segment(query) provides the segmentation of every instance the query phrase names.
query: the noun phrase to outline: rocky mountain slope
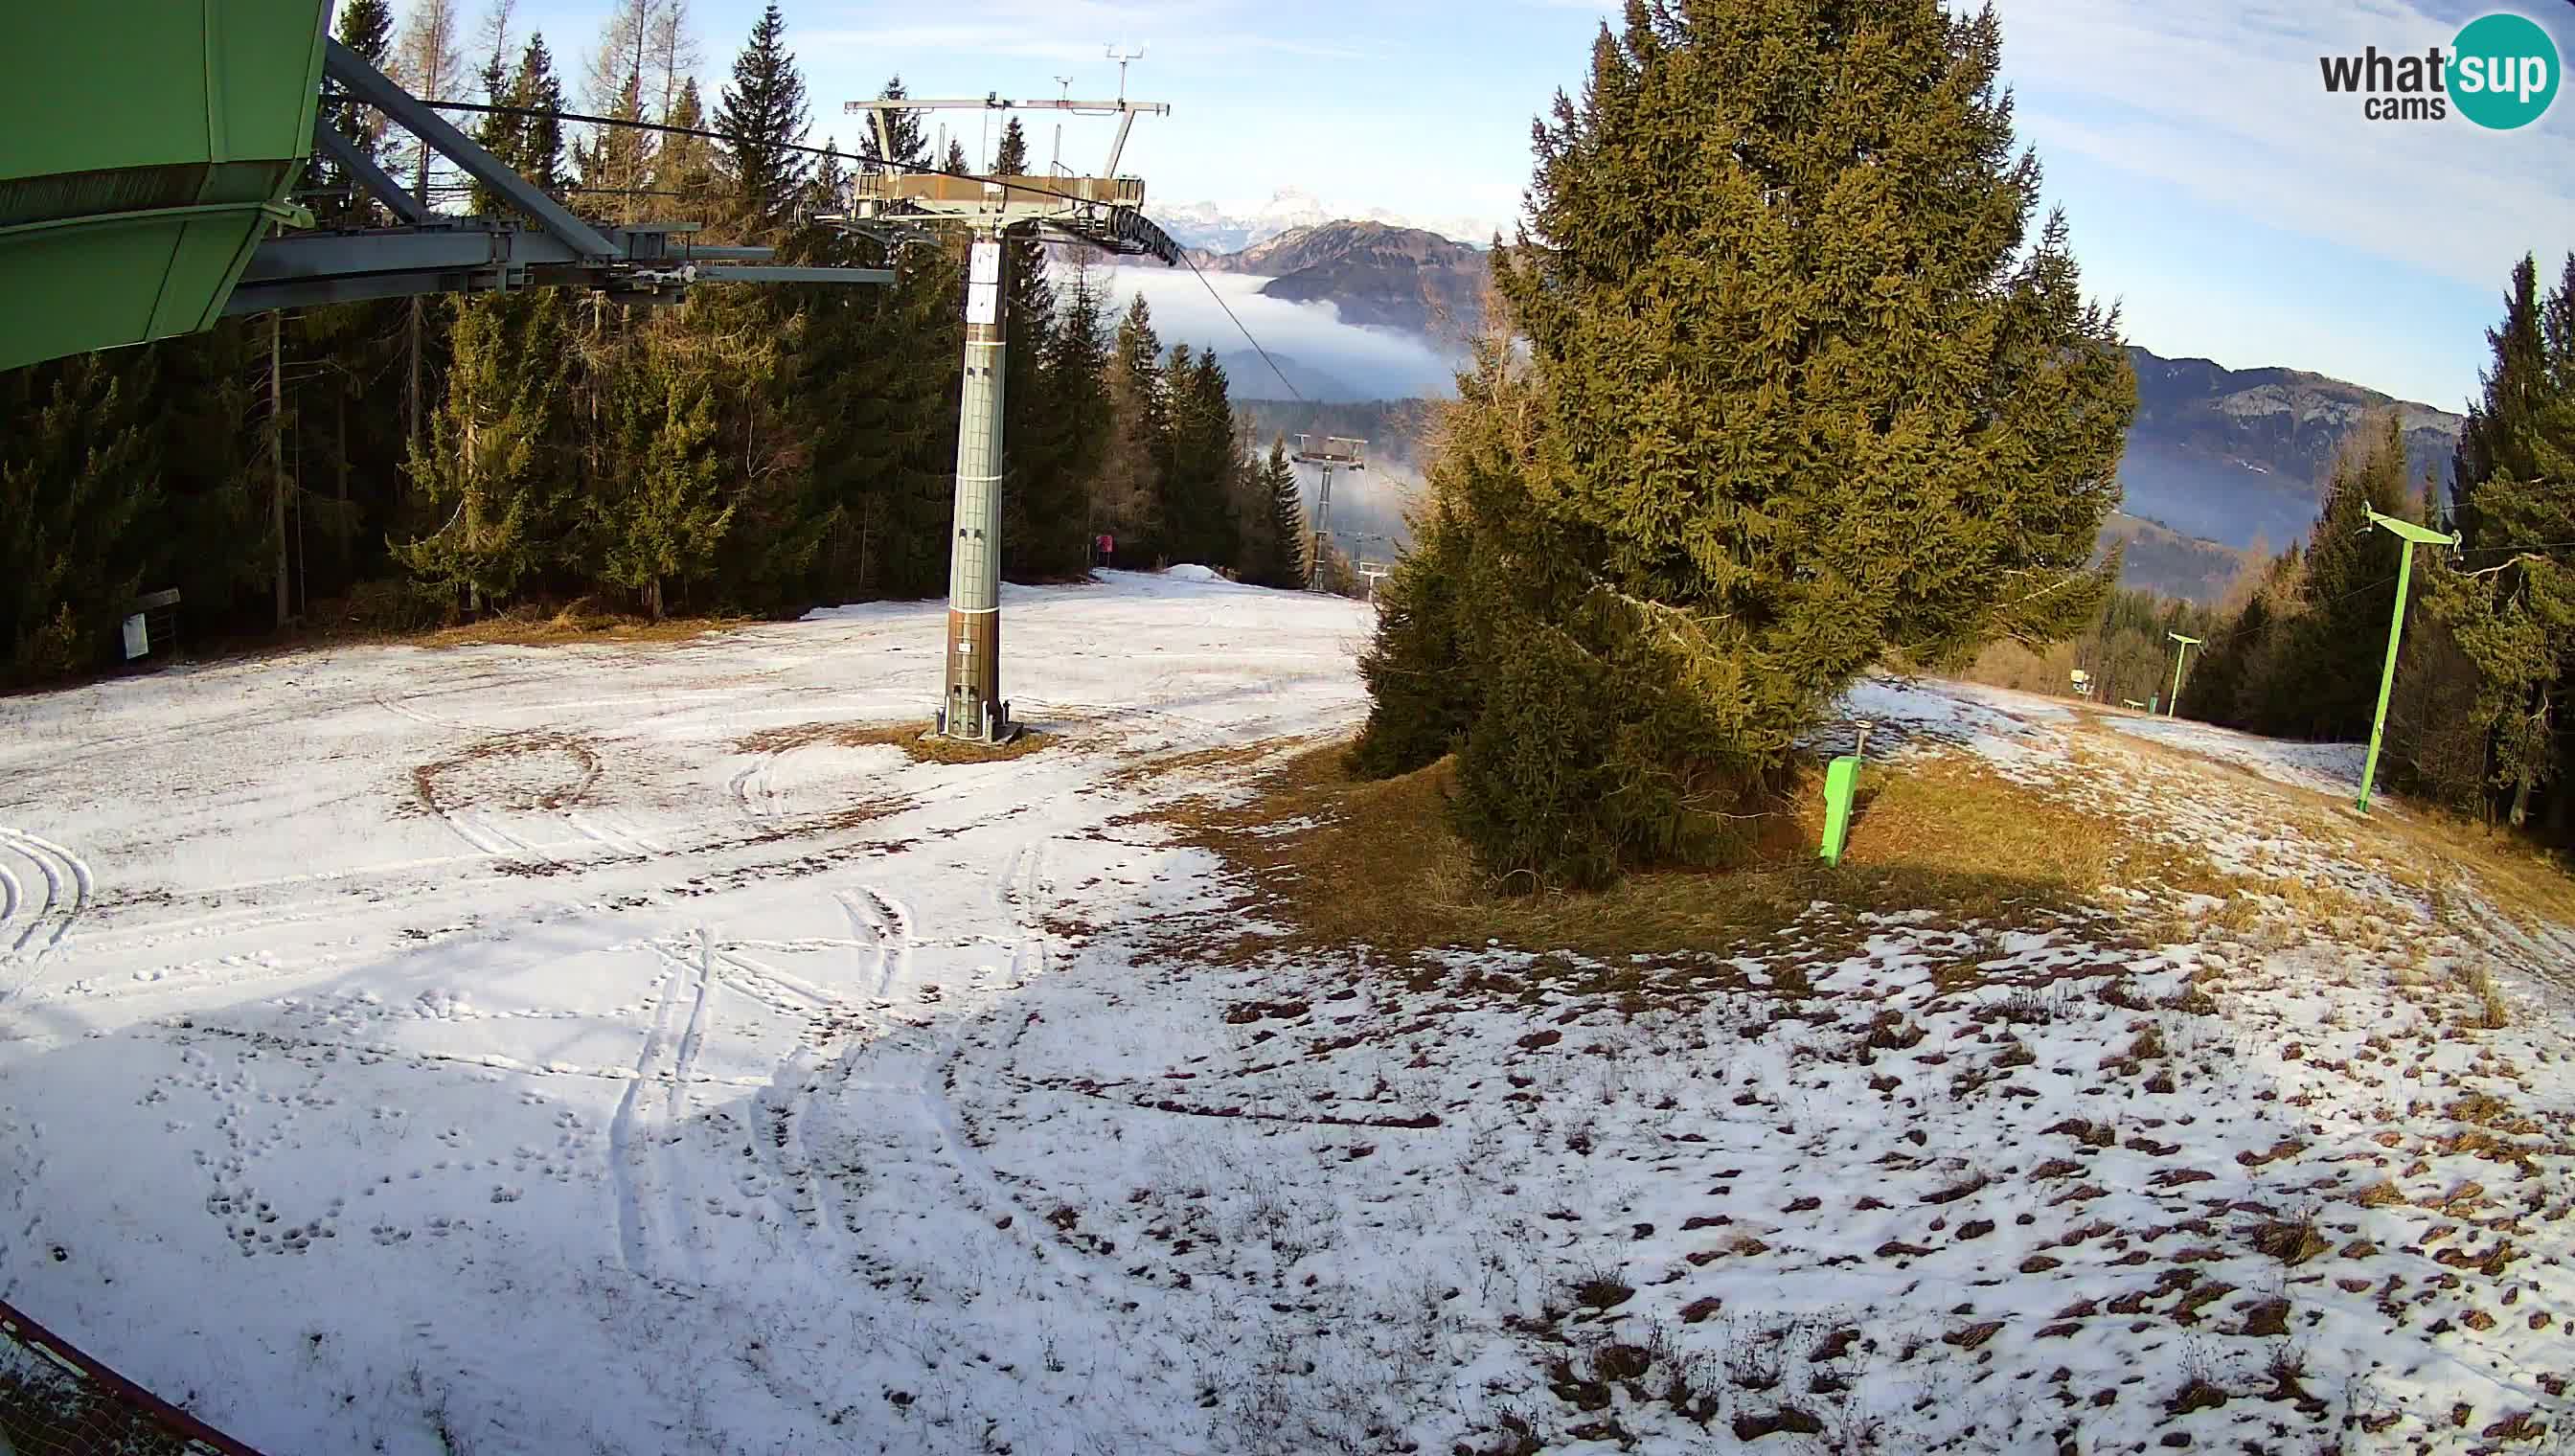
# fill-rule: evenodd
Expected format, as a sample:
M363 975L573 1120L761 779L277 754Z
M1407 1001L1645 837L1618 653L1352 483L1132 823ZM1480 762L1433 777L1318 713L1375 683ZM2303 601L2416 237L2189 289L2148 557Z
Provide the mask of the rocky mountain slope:
M1501 219L1466 217L1408 217L1377 208L1335 207L1293 187L1279 190L1267 202L1227 204L1201 202L1154 206L1154 219L1186 247L1221 254L1241 251L1294 230L1318 227L1340 220L1376 223L1396 228L1425 231L1456 242L1484 245L1504 225Z
M2131 347L2141 404L2120 472L2128 511L2185 533L2240 548L2262 542L2276 548L2301 537L2312 523L2340 441L2372 410L2394 408L2406 432L2410 472L2416 480L2433 471L2446 489L2462 417L2321 375L2285 368L2229 370L2203 359L2168 359Z
M1480 297L1489 275L1484 252L1424 230L1369 222L1337 221L1286 232L1246 249L1230 253L1194 251L1190 257L1202 270L1268 277L1261 294L1292 303L1331 303L1342 323L1392 329L1420 336L1439 346L1461 349L1481 323Z
M2130 542L2129 580L2164 592L2208 600L2221 592L2247 549L2277 550L2303 537L2316 517L2339 443L2371 411L2395 408L2406 431L2411 471L2418 480L2430 473L2446 487L2462 417L2320 374L2285 368L2230 370L2205 359L2171 359L2131 347L2141 403L2120 470L2127 524L2112 523L2104 538ZM1238 251L1193 253L1201 269L1269 277L1260 293L1289 302L1330 302L1342 322L1412 333L1442 351L1457 352L1481 322L1479 303L1489 277L1486 253L1420 230L1344 220L1290 229ZM1335 360L1309 345L1299 348L1300 367L1319 384L1335 376ZM1264 368L1236 375L1249 383L1272 378Z

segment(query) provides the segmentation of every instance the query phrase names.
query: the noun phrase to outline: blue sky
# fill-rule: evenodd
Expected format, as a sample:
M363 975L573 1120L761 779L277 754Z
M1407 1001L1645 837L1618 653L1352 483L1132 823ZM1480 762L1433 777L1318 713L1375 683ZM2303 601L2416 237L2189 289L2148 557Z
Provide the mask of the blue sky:
M2414 54L2449 41L2470 17L2505 8L2539 19L2575 61L2575 4L2567 0L1997 0L2022 134L2046 164L2049 199L2067 207L2089 288L2122 304L2131 340L2163 354L2310 369L2455 410L2472 394L2511 262L2537 250L2548 273L2575 243L2575 85L2536 126L2501 134L2466 123L2368 123L2356 98L2323 92L2316 57L2362 49ZM1333 204L1443 220L1507 220L1528 174L1528 126L1559 86L1577 86L1603 6L1586 0L981 0L972 6L885 0L784 0L791 38L813 93L818 131L857 134L839 108L900 71L915 94L1053 96L1068 75L1076 95L1114 93L1113 40L1145 47L1129 78L1133 96L1173 103L1173 116L1140 121L1127 158L1160 202L1256 203L1292 186ZM758 12L757 0L690 0L711 94ZM557 52L575 58L596 40L606 0L519 0L519 26L542 25ZM1106 153L1101 122L1068 126L1068 162Z

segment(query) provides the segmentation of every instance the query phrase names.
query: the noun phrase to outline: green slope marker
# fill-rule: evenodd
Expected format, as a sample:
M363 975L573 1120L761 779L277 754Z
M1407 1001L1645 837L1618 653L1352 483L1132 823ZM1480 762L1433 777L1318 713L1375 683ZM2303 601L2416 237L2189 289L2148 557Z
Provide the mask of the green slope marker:
M2398 586L2390 629L2382 678L2356 809L2366 815L2378 763L2410 586L2411 561L2414 547L2419 544L2458 547L2460 540L2458 533L2437 533L2411 523L2381 515L2373 510L2368 513L2371 522L2392 532L2403 540Z
M2172 694L2171 707L2166 714L2167 718L2176 716L2183 671L2189 647L2200 644L2203 640L2169 632L2167 637L2181 645L2177 656Z
M1828 765L1825 792L1826 817L1819 857L1837 866L1843 853L1868 725L1862 723L1853 753L1835 758Z

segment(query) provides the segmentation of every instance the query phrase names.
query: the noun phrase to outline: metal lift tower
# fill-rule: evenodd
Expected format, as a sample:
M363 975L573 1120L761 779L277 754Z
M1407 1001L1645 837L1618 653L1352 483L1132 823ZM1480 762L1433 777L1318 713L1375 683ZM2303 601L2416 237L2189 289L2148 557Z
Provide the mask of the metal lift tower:
M1319 467L1321 475L1312 527L1311 554L1308 569L1308 587L1314 590L1324 590L1324 576L1329 557L1328 514L1332 474L1335 470L1364 471L1364 440L1324 436L1319 447L1312 446L1313 437L1299 434L1292 461Z
M881 233L936 222L963 225L971 235L944 695L934 723L937 734L984 743L1002 743L1017 734L999 684L1000 489L1004 456L1004 370L1008 338L1008 253L1003 240L1014 232L1048 231L1115 254L1154 256L1170 266L1181 262L1178 246L1142 214L1143 180L1118 175L1118 162L1137 114L1168 115L1169 105L1126 101L1008 100L994 94L980 100L890 98L846 103L844 112L868 114L883 157L893 157L889 113L936 110L1047 110L1120 118L1104 175L990 176L958 177L878 166L856 178L851 222L857 229Z

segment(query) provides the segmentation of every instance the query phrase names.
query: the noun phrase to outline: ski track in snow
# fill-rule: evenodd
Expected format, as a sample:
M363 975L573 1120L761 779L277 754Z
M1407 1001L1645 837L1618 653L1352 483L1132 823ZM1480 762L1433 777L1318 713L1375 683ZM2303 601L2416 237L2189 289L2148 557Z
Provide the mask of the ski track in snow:
M1156 757L1347 731L1365 710L1351 657L1371 618L1333 599L1112 573L1095 586L1006 592L1014 700L1063 739L1025 759L951 766L829 745L828 728L913 720L935 684L945 624L938 604L863 605L662 649L353 649L252 669L183 670L22 701L30 728L67 749L13 775L0 846L0 1290L130 1374L261 1449L577 1450L872 1448L917 1453L1507 1448L1498 1412L1527 1411L1554 1452L1615 1450L1606 1416L1648 1452L1692 1451L1791 1405L1835 1435L1880 1418L1880 1449L1982 1451L2147 1452L2169 1431L2288 1450L2327 1430L2265 1385L2261 1301L2284 1297L2314 1396L2440 1450L2526 1409L2555 1420L2575 1305L2564 1183L2575 1175L2568 929L2431 909L2399 876L2292 811L2343 786L2344 750L2077 718L2061 702L1879 678L1846 700L1875 759L1967 753L2037 792L2136 820L2237 870L2345 888L2375 908L2340 941L2203 938L2159 946L2080 921L1966 931L1815 910L1814 940L1657 975L1702 988L1639 1008L1551 981L1561 964L1495 946L1378 967L1368 952L1201 961L1187 946L1242 929L1223 868L1134 815L1243 768L1150 773ZM1611 1379L1577 1408L1599 1351L1661 1334L1689 1355L1712 1414L1687 1418ZM2247 1252L2246 1227L2315 1205L2336 1247L2297 1267ZM2542 1176L2481 1156L2442 1110L2487 1092L2529 1114L2483 1126ZM2453 966L2493 965L2512 1026L2461 1033ZM2171 1416L2184 1370L2205 1372L2226 1402ZM1593 1273L1628 1291L1600 1309L1565 1291ZM1870 1044L1879 1010L1921 1034L1902 1048ZM2175 1007L2205 977L2218 1012ZM2149 1028L2164 1054L2118 1065Z
M0 1000L22 992L48 954L59 950L93 897L95 887L90 865L84 858L50 839L8 826L0 826ZM23 877L9 862L33 865L33 877ZM32 886L41 882L41 899Z

